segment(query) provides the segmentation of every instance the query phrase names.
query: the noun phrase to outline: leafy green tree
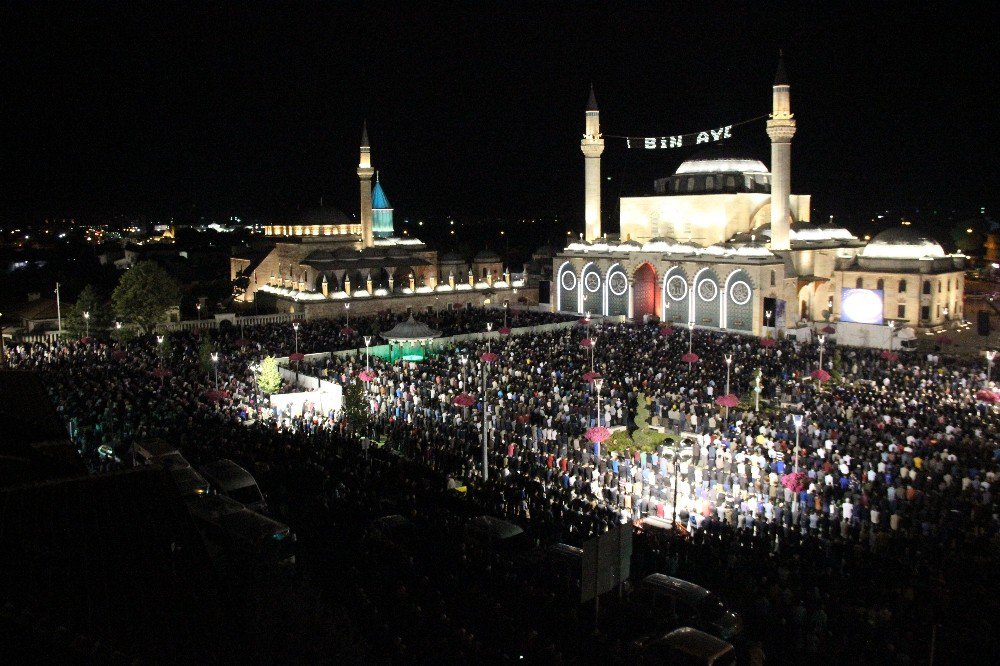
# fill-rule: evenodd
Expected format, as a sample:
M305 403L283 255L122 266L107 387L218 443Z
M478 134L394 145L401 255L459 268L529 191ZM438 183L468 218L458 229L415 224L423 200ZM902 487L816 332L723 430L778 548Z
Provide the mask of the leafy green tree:
M214 363L212 359L212 355L215 351L211 339L206 335L204 335L199 345L198 351L199 361L202 370L208 373L213 372Z
M266 394L276 393L281 388L283 381L275 357L268 356L262 360L258 372L258 376L257 380L259 389Z
M123 274L112 295L112 301L116 314L125 325L136 325L146 332L151 332L157 323L162 320L167 309L179 304L181 292L178 283L153 261L145 261L137 264Z
M64 322L64 329L70 338L78 338L84 336L88 329L88 322L84 315L89 312L89 331L92 336L97 336L107 329L110 323L110 313L104 302L100 299L97 293L91 285L87 285L80 293L75 303L68 311Z
M342 411L345 418L355 431L359 431L368 423L368 410L365 402L364 387L360 380L354 379L347 384L344 388Z

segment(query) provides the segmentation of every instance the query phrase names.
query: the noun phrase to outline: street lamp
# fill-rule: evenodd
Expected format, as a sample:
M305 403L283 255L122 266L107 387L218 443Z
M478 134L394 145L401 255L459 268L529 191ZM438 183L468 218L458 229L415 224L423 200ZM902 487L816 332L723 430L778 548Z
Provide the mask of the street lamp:
M90 312L86 310L83 314L84 320L85 318L86 332L86 336L89 337L89 328Z
M596 345L597 335L596 333L590 338L591 342L591 370L594 371L595 361L595 351Z
M158 347L159 364L162 369L163 351L163 344L165 339L165 335L158 335L156 336Z
M693 353L693 331L695 327L695 323L692 321L688 321L689 335L689 353Z
M598 377L594 379L594 386L596 390L597 396L597 425L600 426L601 424L601 392L603 385L603 378Z
M211 355L211 359L213 363L214 367L215 379L215 388L217 391L219 386L218 379L218 366L219 356L218 352L213 352Z
M198 320L200 323L201 317L201 313L202 305L199 301L196 305L197 315Z
M349 317L350 303L345 303L344 306L345 306L346 316L346 327L350 328L349 327Z
M369 348L372 338L371 334L364 336L364 341L366 349L366 371L369 370Z
M466 372L466 368L468 360L468 356L464 354L459 358L462 368L462 381L463 385L462 390L468 393L469 391L468 381Z
M292 326L294 331L295 341L295 353L298 354L298 331L300 326L299 322L293 322Z
M988 364L987 384L989 384L991 380L991 376L992 366L998 352L994 350L988 350L985 354Z
M819 364L819 368L823 370L823 355L825 347L825 334L819 334L818 337Z
M487 322L486 327L487 327L487 331L488 333L492 331L492 326L493 326L492 322ZM487 338L488 348L488 352L492 353L491 352L491 339Z
M733 360L733 356L731 353L725 355L724 358L726 363L727 369L726 390L725 394L728 396L730 393L730 387L731 365ZM728 425L729 408L727 404L725 416Z
M762 377L762 373L761 369L758 369L755 380L755 412L759 412L759 404L760 394L762 390L761 381Z
M771 326L771 320L772 312L771 310L767 310L765 311L766 321L765 326L768 328L772 327Z
M799 444L800 430L804 416L801 414L793 414L792 416L796 434L795 445L795 449L793 457L793 472L797 481L798 466ZM798 493L796 492L793 499L793 511L797 511L798 503Z
M482 384L483 416L482 449L483 479L486 483L489 477L488 468L488 429L489 425L487 417L487 375L489 363L483 361L483 386Z

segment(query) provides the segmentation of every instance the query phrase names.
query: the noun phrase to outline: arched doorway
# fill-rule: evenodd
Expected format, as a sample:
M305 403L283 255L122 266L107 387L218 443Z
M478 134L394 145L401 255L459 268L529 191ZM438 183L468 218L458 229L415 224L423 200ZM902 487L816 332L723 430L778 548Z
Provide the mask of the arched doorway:
M632 315L635 320L640 320L646 315L658 315L655 269L648 263L643 263L636 271L634 275L633 294L633 310Z

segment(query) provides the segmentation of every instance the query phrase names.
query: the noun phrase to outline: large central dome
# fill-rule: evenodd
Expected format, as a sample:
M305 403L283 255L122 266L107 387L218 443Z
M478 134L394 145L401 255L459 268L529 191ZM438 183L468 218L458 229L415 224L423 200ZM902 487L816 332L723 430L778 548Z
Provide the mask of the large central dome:
M860 256L873 258L916 259L926 257L945 257L945 252L939 243L915 230L902 226L885 230L875 235L862 251Z
M718 157L689 159L682 163L675 172L675 175L727 173L760 173L765 174L769 171L761 161L754 159L718 156Z

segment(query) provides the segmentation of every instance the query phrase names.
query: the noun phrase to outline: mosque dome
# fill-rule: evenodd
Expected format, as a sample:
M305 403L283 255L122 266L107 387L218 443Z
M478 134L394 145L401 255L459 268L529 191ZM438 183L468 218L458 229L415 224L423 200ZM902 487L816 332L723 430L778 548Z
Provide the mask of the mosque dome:
M334 256L339 260L357 260L359 257L359 253L354 249L349 247L345 247L335 251Z
M916 230L905 226L900 226L885 230L875 235L862 251L860 256L872 258L917 259L927 257L944 257L945 253L940 244Z
M474 258L474 262L481 263L501 262L500 256L494 251L489 249L485 249L476 254Z
M442 255L438 262L441 264L465 264L464 260L461 255L453 251L449 251Z
M310 208L293 215L290 224L306 226L325 225L343 225L356 224L353 220L341 210L334 207L322 206L323 207Z
M767 174L770 170L760 161L755 159L721 156L714 156L710 157L696 157L685 161L675 170L675 175L732 173L756 173Z

